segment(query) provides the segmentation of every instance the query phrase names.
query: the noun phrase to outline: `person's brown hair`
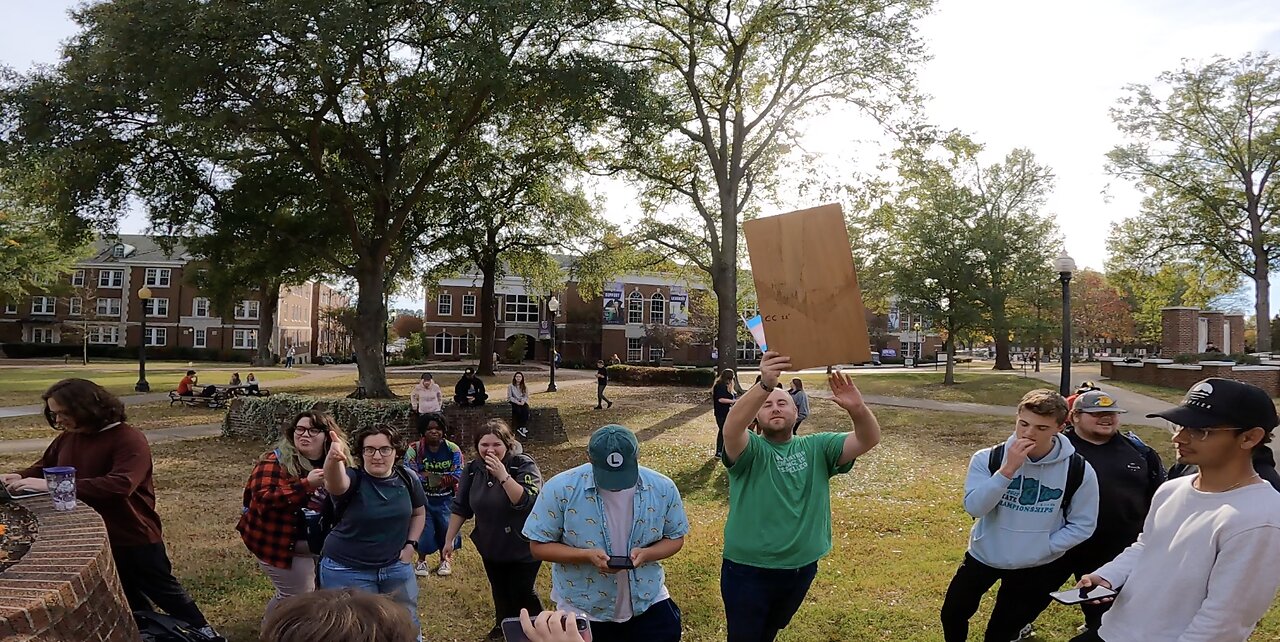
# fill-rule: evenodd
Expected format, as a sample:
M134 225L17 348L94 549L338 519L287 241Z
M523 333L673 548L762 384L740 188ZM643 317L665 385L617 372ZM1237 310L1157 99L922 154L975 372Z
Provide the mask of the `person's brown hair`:
M77 378L68 378L51 385L42 396L44 407L43 412L46 420L52 428L58 429L55 415L49 408L48 401L55 398L66 413L74 420L76 432L93 432L112 424L126 421L127 416L124 405L120 399L101 386L89 380Z
M377 424L356 430L353 440L353 450L352 456L363 468L363 453L364 441L369 437L381 434L387 436L391 446L395 449L395 458L402 460L405 454L406 446L399 431L394 427L388 424Z
M385 595L348 588L344 589L324 589L293 596L284 600L266 617L261 629L259 642L313 642L323 640L350 642L408 642L416 639L417 634L408 610Z
M297 414L291 423L284 430L280 439L275 448L262 456L262 460L276 450L280 452L279 462L292 477L302 477L313 468L310 462L299 454L294 443L294 436L298 422L304 418L310 418L313 427L321 428L325 433L322 438L324 445L322 451L322 457L327 457L331 442L328 432L336 432L341 443L347 443L347 434L329 413L318 411L304 411Z
M1037 415L1046 416L1054 416L1059 426L1066 420L1068 413L1068 408L1065 400L1058 392L1047 389L1037 389L1026 393L1018 405L1018 411L1025 409Z
M722 370L716 381L716 385L728 385L733 380L736 375L735 370L726 368L727 369Z
M512 385L516 385L520 390L522 394L526 395L528 394L525 379L523 372L518 371L513 374L512 381ZM519 376L520 380L517 384L516 377Z
M798 377L794 377L796 378L792 378L791 383L795 388L795 389L800 391L804 390L803 381Z
M509 425L505 420L498 418L494 418L488 420L477 429L473 435L473 447L475 452L479 453L479 443L482 438L487 435L492 435L498 437L504 444L509 454L515 454L516 441L513 433Z

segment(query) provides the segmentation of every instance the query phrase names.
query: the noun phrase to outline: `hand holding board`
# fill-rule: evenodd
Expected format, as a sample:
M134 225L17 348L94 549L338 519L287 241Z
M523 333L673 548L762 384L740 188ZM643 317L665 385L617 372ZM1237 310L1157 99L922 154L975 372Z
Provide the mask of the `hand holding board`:
M861 294L856 275L842 211L837 203L748 221L743 224L760 311L770 349L791 357L792 366L797 369L870 361L870 344Z

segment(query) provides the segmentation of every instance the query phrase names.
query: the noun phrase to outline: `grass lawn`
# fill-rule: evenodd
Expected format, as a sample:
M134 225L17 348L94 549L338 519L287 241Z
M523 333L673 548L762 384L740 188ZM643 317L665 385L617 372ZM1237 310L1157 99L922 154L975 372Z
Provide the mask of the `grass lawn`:
M224 410L178 405L170 406L168 402L152 403L125 407L129 423L135 427L144 430L215 423L221 422L224 416ZM22 417L0 418L0 441L52 437L55 433L47 424L42 414Z
M41 403L40 396L50 385L64 378L75 377L91 379L118 395L132 395L137 381L137 365L120 367L97 364L88 365L38 366L0 369L0 406L32 405ZM162 392L175 389L188 368L185 364L168 363L148 364L147 378L153 392ZM301 372L278 368L251 369L261 383L268 384L300 376ZM207 372L200 378L203 384L226 384L229 380L231 371L223 372ZM251 370L247 365L238 370L243 378Z
M1034 389L1051 387L1041 380L1014 374L974 373L955 373L956 385L943 385L944 371L933 372L894 373L863 375L857 371L849 371L861 391L871 394L944 401L966 402L1008 406L1016 406L1026 392ZM825 375L802 375L806 388L824 390L827 386ZM784 378L783 385L788 387L790 376ZM743 380L743 386L750 382Z
M1171 388L1149 384L1134 382L1120 381L1112 379L1107 379L1100 382L1101 386L1115 386L1174 404L1180 404L1185 395L1185 390Z
M878 408L884 432L883 443L855 465L853 472L833 479L834 546L797 617L778 640L835 642L895 640L942 640L937 616L947 584L962 556L972 521L961 508L962 485L968 459L973 450L1001 441L1013 426L1008 418ZM711 455L716 428L702 389L610 387L614 408L595 412L593 386L569 384L556 393L535 393L532 405L559 405L571 442L556 447L531 449L546 477L584 461L588 433L605 422L619 422L636 430L642 441L642 463L672 477L681 490L693 529L683 550L665 563L670 591L684 612L685 641L703 642L726 639L718 584L723 525L727 510L727 477ZM213 622L236 642L254 641L262 610L272 590L233 529L240 512L241 488L255 460L266 448L262 443L217 438L155 446L157 491L168 547L178 575ZM420 603L427 638L436 642L481 640L491 625L491 604L481 562L468 542L457 555L454 576L423 578ZM1036 622L1041 641L1060 642L1071 638L1082 619L1077 610L1054 604ZM805 432L848 429L847 416L830 402L815 399ZM1272 610L1253 639L1275 639L1280 633L1280 612ZM1168 442L1156 428L1135 428L1164 452ZM972 639L979 639L992 602L989 596L976 619ZM0 456L0 471L28 463L29 456ZM542 597L549 594L549 569L544 568L537 584Z

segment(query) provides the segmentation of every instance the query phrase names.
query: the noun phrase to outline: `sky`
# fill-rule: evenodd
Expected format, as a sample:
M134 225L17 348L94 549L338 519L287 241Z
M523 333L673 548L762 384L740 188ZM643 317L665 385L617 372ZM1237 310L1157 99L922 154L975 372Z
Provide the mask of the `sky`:
M1015 0L939 0L933 13L918 26L932 58L918 72L919 91L929 96L926 115L934 125L962 130L986 146L985 162L996 162L1015 147L1027 147L1056 172L1056 188L1047 205L1065 236L1066 250L1080 266L1102 270L1106 257L1106 237L1114 224L1137 213L1141 195L1127 183L1113 180L1104 173L1104 154L1121 140L1107 113L1131 83L1152 83L1160 72L1178 68L1184 58L1198 63L1217 55L1233 57L1255 50L1280 55L1280 15L1273 0L1078 0L1068 3ZM19 70L57 62L60 44L75 32L66 11L79 3L67 0L0 0L6 18L0 22L0 63ZM805 125L804 150L820 155L823 171L838 176L873 167L893 146L854 112L836 110ZM594 183L605 205L605 216L621 225L639 216L633 189L618 180ZM145 217L133 212L122 223L122 232L143 232ZM780 211L811 205L786 196L774 206ZM1272 314L1280 307L1280 278L1273 277ZM396 302L399 307L421 308L420 296Z

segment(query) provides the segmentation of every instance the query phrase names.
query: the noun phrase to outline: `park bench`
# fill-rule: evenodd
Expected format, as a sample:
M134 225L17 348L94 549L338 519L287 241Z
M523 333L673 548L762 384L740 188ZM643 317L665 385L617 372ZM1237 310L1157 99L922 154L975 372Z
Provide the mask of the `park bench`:
M169 391L170 406L180 403L186 406L193 407L222 408L226 407L226 402L230 394L220 390L211 396L180 395L175 391Z

